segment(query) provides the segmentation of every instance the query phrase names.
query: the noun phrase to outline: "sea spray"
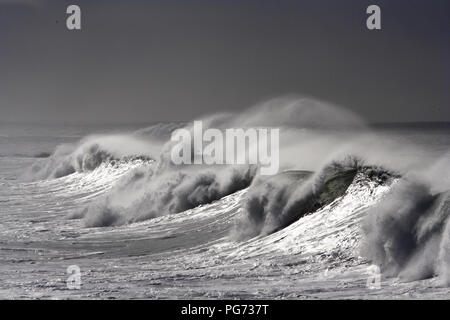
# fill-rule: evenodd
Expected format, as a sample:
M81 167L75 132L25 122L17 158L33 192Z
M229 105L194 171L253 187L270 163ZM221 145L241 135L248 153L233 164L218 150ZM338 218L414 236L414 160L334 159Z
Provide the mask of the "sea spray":
M362 254L373 262L381 266L383 272L389 275L397 276L406 281L428 278L436 275L440 275L444 283L448 284L449 250L448 224L450 213L450 185L448 181L448 171L449 159L447 154L426 170L417 172L404 176L399 184L379 203L369 211L363 223L362 230L364 237L361 247Z

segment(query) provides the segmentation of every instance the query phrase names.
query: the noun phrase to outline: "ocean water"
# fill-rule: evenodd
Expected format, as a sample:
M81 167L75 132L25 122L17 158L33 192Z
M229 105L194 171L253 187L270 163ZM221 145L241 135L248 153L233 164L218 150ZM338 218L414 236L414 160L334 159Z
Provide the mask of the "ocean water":
M158 175L161 159L154 153L157 148L154 126L90 126L17 125L0 124L0 298L156 298L357 298L449 298L448 284L449 244L447 186L449 171L446 165L450 148L450 126L442 124L391 125L367 129L370 139L364 140L355 149L378 155L366 164L348 168L345 162L330 172L330 166L314 170L299 163L276 177L261 181L248 169L234 169L221 175L218 171L178 172L170 168ZM77 265L81 272L81 289L71 290L67 285L67 267ZM380 288L370 289L367 284L372 275L370 265L380 266ZM299 143L298 154L323 154L321 150L312 150ZM374 136L388 145L382 154L377 143L370 143ZM394 161L385 161L391 154L397 153ZM118 146L111 146L109 141L119 141ZM441 180L434 177L438 169ZM146 149L148 138L153 143ZM221 176L232 177L231 182Z

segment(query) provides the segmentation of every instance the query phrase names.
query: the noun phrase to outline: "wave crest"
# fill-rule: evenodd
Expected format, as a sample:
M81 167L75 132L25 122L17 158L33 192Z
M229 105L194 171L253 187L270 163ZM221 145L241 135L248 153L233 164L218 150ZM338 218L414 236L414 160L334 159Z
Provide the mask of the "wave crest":
M159 149L155 144L132 135L97 135L89 136L74 144L64 144L59 146L50 157L41 159L34 163L32 167L21 176L22 180L31 181L60 178L76 172L85 172L94 170L102 164L108 162L133 160L138 159L149 161L153 159L152 154L157 153Z
M277 231L291 224L306 214L312 213L329 204L339 197L343 196L358 172L363 172L371 180L377 179L382 184L393 175L381 169L363 166L360 159L349 157L341 161L333 162L325 167L319 172L314 174L306 171L288 171L266 179L256 179L249 189L243 205L244 211L242 216L238 218L232 236L239 240L247 239L259 235L266 235Z

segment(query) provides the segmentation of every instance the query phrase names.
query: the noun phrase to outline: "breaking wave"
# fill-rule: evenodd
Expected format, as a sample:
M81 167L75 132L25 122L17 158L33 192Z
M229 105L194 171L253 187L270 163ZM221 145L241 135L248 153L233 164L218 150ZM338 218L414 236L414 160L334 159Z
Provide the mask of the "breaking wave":
M301 223L302 219L349 196L349 190L361 183L370 183L381 188L388 187L389 192L365 211L361 226L361 254L368 260L381 266L385 273L408 280L439 276L445 284L450 284L450 202L449 155L438 156L421 147L415 145L384 138L373 133L359 117L341 108L309 98L299 97L286 97L270 101L239 114L221 114L203 118L205 127L217 128L280 127L280 173L272 177L259 176L257 166L239 166L173 165L169 159L172 143L168 140L172 131L182 127L192 130L191 123L160 124L129 133L89 136L74 144L61 145L49 157L38 160L24 176L24 180L38 181L98 170L102 164L137 159L146 160L113 183L107 192L84 207L71 213L68 218L81 219L85 227L118 226L185 211L213 202L244 189L239 211L229 238L238 241L273 234L295 223Z
M450 191L449 185L438 183L448 181L448 155L433 168L424 173L424 177L414 175L404 177L381 202L369 210L362 227L365 238L362 244L362 253L368 258L381 267L386 274L395 275L407 281L417 280L439 275L445 285L450 285L449 271L450 263L450 244L449 240L450 224ZM440 175L443 179L439 179L435 176Z
M195 171L183 170L185 171L155 172L150 168L138 169L120 180L114 188L104 197L84 209L80 213L75 213L72 217L84 218L85 226L94 227L116 225L146 220L167 214L176 213L191 209L203 204L207 204L247 187L254 177L255 169L251 167L234 167L225 169Z
M287 171L273 177L256 179L250 188L243 204L244 214L237 223L232 235L241 240L259 235L266 235L272 233L289 225L305 215L312 213L329 204L345 194L358 172L362 173L370 179L382 184L396 175L380 169L363 166L358 159L349 156L344 162L334 162L327 166L320 172L315 174L311 172L301 171Z
M77 143L60 145L52 154L41 161L36 162L32 167L23 174L22 179L26 181L35 181L39 180L60 178L78 172L86 172L94 170L103 163L109 162L133 160L138 159L150 161L154 159L152 153L156 155L158 146L153 143L132 135L125 134L121 135L95 135L86 137Z

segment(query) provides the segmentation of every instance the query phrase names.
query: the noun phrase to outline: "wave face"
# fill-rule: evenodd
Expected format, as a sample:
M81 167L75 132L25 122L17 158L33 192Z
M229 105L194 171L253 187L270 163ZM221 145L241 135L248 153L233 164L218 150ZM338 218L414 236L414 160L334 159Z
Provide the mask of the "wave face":
M314 174L310 172L294 171L288 171L270 178L255 180L249 190L243 205L245 214L237 224L234 234L239 239L269 234L284 228L307 214L310 214L331 203L345 194L359 172L363 172L368 178L381 184L392 178L394 175L380 169L361 166L358 160L350 157L344 162L335 162L325 167L321 172Z
M83 217L86 226L95 227L117 225L150 219L166 214L177 213L194 208L200 205L207 204L245 188L250 184L256 171L251 168L229 168L225 169L196 171L190 172L189 170L164 172L154 171L150 169L135 171L120 180L108 195L84 209L81 213L77 213L71 217Z
M449 155L446 148L434 149L374 132L357 116L341 108L309 98L299 97L284 97L267 102L238 114L213 115L202 119L205 128L270 127L280 128L280 172L272 177L259 176L256 166L173 165L169 159L172 143L168 140L172 131L182 127L192 131L192 123L159 124L133 132L87 136L76 143L61 145L49 157L40 159L22 177L29 185L54 186L60 183L70 190L82 190L83 199L63 210L70 223L80 223L79 228L87 227L101 235L129 230L145 234L144 226L157 228L155 234L165 234L157 243L157 247L181 238L175 247L186 250L186 257L200 265L217 266L214 259L224 261L224 268L235 259L249 259L257 265L254 269L269 270L260 260L276 258L290 264L308 254L312 255L303 262L311 267L300 268L302 273L322 270L321 263L329 267L348 265L355 268L362 263L376 263L385 274L408 281L438 276L444 284L449 285L450 245ZM166 259L175 268L184 259L174 254ZM174 232L181 229L186 233L195 232L196 241ZM190 252L190 247L204 246L201 252ZM210 227L217 236L211 235Z

